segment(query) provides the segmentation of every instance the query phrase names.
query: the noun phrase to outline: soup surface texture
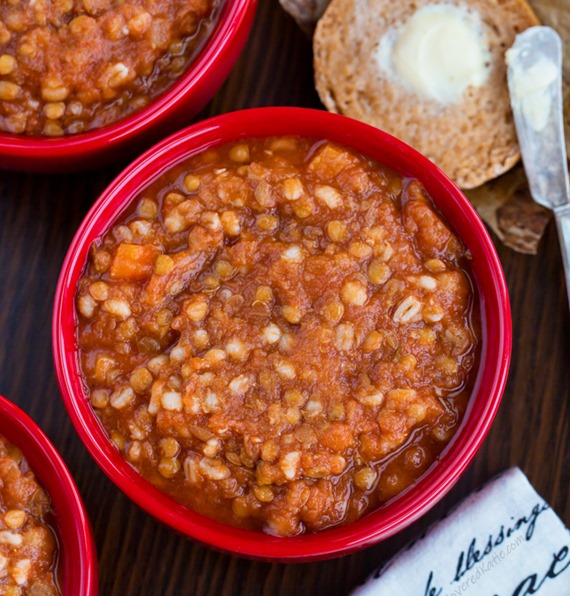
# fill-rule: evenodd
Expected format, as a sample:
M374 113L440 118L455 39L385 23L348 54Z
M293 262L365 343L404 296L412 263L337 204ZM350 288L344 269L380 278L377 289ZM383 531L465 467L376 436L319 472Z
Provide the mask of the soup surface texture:
M56 579L55 569L57 561L57 543L49 521L52 515L50 498L39 484L20 450L0 436L0 594L8 596L19 596L23 594L47 596L60 594Z
M146 479L188 507L221 522L283 536L312 532L353 521L409 488L437 458L457 430L465 412L478 360L479 308L468 271L469 254L442 219L419 181L405 178L341 145L301 138L283 137L246 140L206 151L184 161L156 180L93 246L77 291L79 360L92 405L115 446Z
M183 74L213 26L221 0L36 0L23 2L0 2L0 131L21 134L56 136L76 134L108 125L141 109L165 91Z

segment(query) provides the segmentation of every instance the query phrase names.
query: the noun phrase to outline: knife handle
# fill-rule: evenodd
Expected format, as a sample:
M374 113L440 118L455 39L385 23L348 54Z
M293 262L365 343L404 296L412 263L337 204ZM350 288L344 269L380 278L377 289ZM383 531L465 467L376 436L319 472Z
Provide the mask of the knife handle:
M570 305L570 204L566 204L555 208L554 211L558 232L561 249L566 281L566 286L569 303Z

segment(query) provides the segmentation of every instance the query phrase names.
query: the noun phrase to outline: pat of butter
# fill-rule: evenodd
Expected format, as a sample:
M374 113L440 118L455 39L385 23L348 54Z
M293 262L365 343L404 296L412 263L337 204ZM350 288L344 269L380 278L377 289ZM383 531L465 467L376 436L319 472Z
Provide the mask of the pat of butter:
M444 104L459 102L468 87L481 87L489 75L491 59L481 20L477 14L455 4L443 3L424 6L418 10L401 26L386 33L381 40L374 57L379 67L402 82L413 92L428 99Z
M510 83L511 101L519 105L524 117L530 126L536 131L540 131L546 127L551 112L553 88L552 84L556 82L559 74L555 64L544 56L540 56L536 62L528 68L519 68L510 70L514 74ZM506 52L506 61L509 66L519 58L520 49L512 48Z

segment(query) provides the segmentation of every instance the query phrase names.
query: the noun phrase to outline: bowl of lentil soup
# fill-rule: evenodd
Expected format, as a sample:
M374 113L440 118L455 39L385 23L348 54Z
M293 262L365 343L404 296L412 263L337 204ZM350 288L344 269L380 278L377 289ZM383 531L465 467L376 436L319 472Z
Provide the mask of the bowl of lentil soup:
M45 172L86 169L114 162L186 124L212 96L227 76L245 43L253 21L257 0L132 0L115 4L109 0L83 0L76 3L60 0L52 3L8 3L0 7L0 168Z
M8 594L26 594L76 596L95 596L98 590L97 558L88 518L76 486L62 459L45 435L29 417L6 398L0 395L0 563L2 570L0 577L0 592Z
M61 272L54 306L53 345L57 376L71 419L93 457L120 489L155 517L187 536L235 554L275 560L310 560L345 554L387 538L422 515L449 490L472 459L490 427L502 396L510 358L511 336L509 302L502 270L488 233L465 197L430 161L388 134L336 114L297 108L265 108L227 114L193 126L160 143L128 167L97 200L75 236Z

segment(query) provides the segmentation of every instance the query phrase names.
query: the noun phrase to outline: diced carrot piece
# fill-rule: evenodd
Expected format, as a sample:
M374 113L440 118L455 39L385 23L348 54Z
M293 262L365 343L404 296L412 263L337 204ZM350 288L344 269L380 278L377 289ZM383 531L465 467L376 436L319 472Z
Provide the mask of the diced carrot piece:
M331 143L325 143L316 153L312 158L307 167L307 171L315 173L322 179L332 180L344 170L349 167L358 164L359 160L352 154L338 146Z
M151 276L156 259L160 253L159 249L152 245L138 245L122 243L118 246L117 252L110 267L110 277L113 279L120 279L134 281L143 281Z
M438 258L442 257L446 259L455 260L464 255L465 251L462 244L432 208L422 185L416 181L411 181L404 188L402 195L402 219L405 230L411 237L417 251L423 258Z

